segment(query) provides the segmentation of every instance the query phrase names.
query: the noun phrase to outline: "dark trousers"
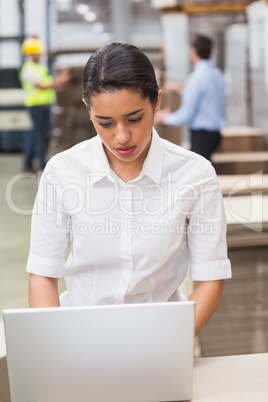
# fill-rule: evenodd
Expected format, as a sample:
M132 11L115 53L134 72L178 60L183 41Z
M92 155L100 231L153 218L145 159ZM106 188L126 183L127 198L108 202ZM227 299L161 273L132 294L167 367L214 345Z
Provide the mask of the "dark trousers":
M46 158L47 144L48 142L47 137L47 133L49 129L49 106L45 105L46 106L38 106L28 107L29 112L32 120L33 127L28 141L25 146L24 159L24 163L25 167L32 168L34 158L37 158L39 166L39 168L43 170L46 164Z
M191 151L192 151L199 154L209 160L211 155L220 142L221 138L221 135L219 131L196 130L195 130L191 130Z

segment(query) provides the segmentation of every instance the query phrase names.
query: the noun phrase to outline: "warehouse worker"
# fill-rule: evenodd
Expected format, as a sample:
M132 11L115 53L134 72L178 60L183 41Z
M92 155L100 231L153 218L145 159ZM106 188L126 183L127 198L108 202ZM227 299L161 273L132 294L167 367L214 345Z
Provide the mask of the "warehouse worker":
M210 38L202 35L196 35L192 42L190 53L194 66L194 70L187 80L186 85L182 94L182 103L180 108L171 114L170 109L166 108L160 111L156 116L155 122L162 124L180 126L187 123L191 132L191 150L201 155L209 160L212 153L220 142L221 137L220 130L226 123L224 116L224 88L225 88L223 75L220 69L213 65L209 60L213 44ZM173 90L179 92L176 86L167 85L167 89Z
M145 54L133 45L113 43L97 51L89 59L83 71L83 99L93 124L97 132L96 136L54 156L47 164L40 182L32 218L31 247L26 269L30 273L29 284L29 301L31 307L59 306L58 279L64 276L68 288L64 305L79 306L110 304L159 302L177 301L181 299L178 288L185 276L191 258L191 275L196 285L189 299L196 302L196 335L218 306L223 288L223 280L231 276L230 262L227 257L226 238L226 227L221 192L214 169L207 160L194 153L161 139L153 127L154 114L159 110L162 93L158 86L153 66ZM66 263L65 259L69 238L71 239L71 251Z
M55 88L65 83L70 79L68 71L63 71L54 81L49 73L48 68L44 65L39 64L40 56L44 51L44 46L35 36L24 41L22 48L24 55L31 58L23 64L19 75L25 94L25 104L29 111L32 121L33 126L29 140L26 144L25 148L24 163L24 172L34 172L33 165L34 158L38 158L39 169L43 170L46 164L47 137L47 133L49 129L49 107L55 100Z

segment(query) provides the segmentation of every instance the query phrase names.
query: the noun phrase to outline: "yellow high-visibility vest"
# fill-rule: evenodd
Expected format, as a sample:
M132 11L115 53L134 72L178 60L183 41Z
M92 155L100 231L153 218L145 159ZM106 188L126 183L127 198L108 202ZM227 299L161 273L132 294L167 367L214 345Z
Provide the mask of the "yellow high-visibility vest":
M49 72L48 68L44 65L40 65L31 61L28 61L23 64L19 76L23 88L25 92L25 105L29 107L33 106L46 105L53 103L55 101L56 97L54 89L39 89L35 87L33 83L28 82L24 81L23 77L23 73L26 69L33 73L33 75L39 77L39 83L44 86L49 85L53 82L53 79Z

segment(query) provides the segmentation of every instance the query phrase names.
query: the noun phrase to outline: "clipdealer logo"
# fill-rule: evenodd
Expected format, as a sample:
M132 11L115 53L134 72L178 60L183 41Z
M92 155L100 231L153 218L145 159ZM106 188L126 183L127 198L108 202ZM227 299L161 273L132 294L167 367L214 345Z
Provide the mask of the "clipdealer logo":
M250 175L246 175L235 183L230 190L228 194L223 197L224 207L228 224L238 224L243 225L252 230L258 233L262 231L265 218L264 209L263 186L263 171L258 171ZM25 179L37 181L39 183L42 174L20 173L10 179L6 187L5 196L7 204L11 211L20 215L30 216L35 212L31 209L25 209L18 205L13 197L13 193L18 183ZM76 191L78 205L82 199L80 198L82 189L76 187L71 189ZM198 195L193 191L190 198L194 199ZM62 198L66 189L65 187L62 192ZM179 193L176 201L180 198Z
M106 217L103 221L95 222L77 222L73 219L69 219L67 222L67 231L73 235L84 236L89 239L95 236L101 236L99 235L107 236L107 235L111 236L115 239L119 239L123 235L131 235L156 236L175 235L179 236L193 234L200 234L213 235L214 229L212 224L201 218L196 219L195 222L189 224L185 221L181 221L177 220L173 222L165 218L161 223L157 221L153 222L145 222L147 221L140 222L134 218L129 218L125 219L121 222L116 222Z
M227 222L231 224L241 224L256 232L260 233L263 229L264 213L263 184L263 171L258 171L253 174L245 176L234 184L230 190L228 196L224 198L225 210L227 218Z
M204 214L205 205L204 201L206 190L201 183L199 191L197 186L185 183L178 186L174 185L172 178L172 172L168 173L165 189L158 184L147 184L143 188L133 182L123 187L118 186L116 182L111 176L101 173L87 173L85 177L85 182L78 183L74 182L67 182L63 184L55 182L53 173L49 172L45 175L45 180L41 180L39 186L39 195L36 199L33 209L23 209L14 200L13 196L17 185L25 178L31 179L38 179L37 175L33 174L18 174L11 178L6 187L6 201L10 209L14 212L20 215L56 215L57 224L61 224L63 214L75 216L81 213L91 216L102 216L111 212L118 207L122 213L128 215L139 215L143 213L149 216L153 216L166 214L171 215L175 209L179 214L190 215L197 213ZM110 184L106 189L102 196L96 196L96 191L92 191L95 182L105 177L108 179ZM193 211L189 210L189 205L193 204L198 200L198 210ZM135 209L131 208L134 201L137 207ZM208 185L208 192L210 188Z

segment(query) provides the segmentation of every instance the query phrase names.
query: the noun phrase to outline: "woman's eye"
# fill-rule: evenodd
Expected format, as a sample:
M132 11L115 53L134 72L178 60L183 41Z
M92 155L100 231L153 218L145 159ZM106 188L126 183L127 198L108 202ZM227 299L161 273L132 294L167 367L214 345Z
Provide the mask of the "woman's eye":
M105 123L99 122L98 124L103 127L106 128L110 127L112 124L113 123Z
M128 118L128 122L131 124L135 124L138 123L142 120L143 116L138 116L140 117L129 119ZM104 128L109 128L115 123L111 122L98 122L98 125Z
M135 123L133 124L137 123L141 121L143 116L141 116L135 119L129 119L130 124L131 123Z

